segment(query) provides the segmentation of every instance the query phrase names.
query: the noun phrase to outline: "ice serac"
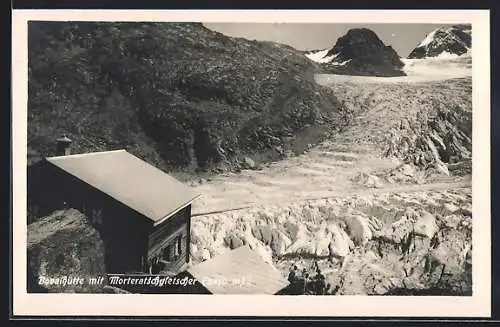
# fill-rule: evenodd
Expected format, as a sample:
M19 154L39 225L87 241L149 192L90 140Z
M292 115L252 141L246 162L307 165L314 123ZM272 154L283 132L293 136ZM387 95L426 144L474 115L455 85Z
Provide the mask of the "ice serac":
M461 56L471 52L472 32L472 28L470 24L462 24L460 25L456 25L449 27L441 27L429 33L417 46L410 54L407 58L414 59L420 59L430 57L440 57Z
M339 38L334 46L328 51L324 50L313 52L306 54L308 58L322 64L327 72L337 74L372 76L404 76L405 74L402 68L404 65L396 51L390 46L385 45L375 32L366 28L351 29L343 36Z
M360 195L257 207L230 212L223 212L193 219L191 228L193 246L192 258L194 264L207 258L204 253L219 255L233 247L243 244L247 245L265 260L272 263L286 277L294 265L314 276L318 266L328 282L326 294L349 295L439 295L470 296L472 291L472 234L471 189L458 189L443 192L438 190ZM407 168L402 170L409 174L414 173ZM215 234L223 235L219 239Z

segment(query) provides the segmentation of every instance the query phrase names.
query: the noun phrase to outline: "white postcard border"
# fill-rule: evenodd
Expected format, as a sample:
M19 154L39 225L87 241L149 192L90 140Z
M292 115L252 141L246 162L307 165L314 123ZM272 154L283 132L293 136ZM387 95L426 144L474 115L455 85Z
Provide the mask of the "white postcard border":
M12 65L13 105L12 109L13 169L13 281L13 315L59 316L65 315L78 316L264 316L342 316L489 317L491 313L490 166L490 91L489 10L483 10L309 10L260 10L256 11L202 10L156 11L144 10L12 10ZM133 21L168 21L322 23L429 23L446 24L472 22L473 64L473 220L473 297L424 296L280 296L252 295L156 295L134 294L27 294L26 289L26 170L27 138L27 25L28 20Z

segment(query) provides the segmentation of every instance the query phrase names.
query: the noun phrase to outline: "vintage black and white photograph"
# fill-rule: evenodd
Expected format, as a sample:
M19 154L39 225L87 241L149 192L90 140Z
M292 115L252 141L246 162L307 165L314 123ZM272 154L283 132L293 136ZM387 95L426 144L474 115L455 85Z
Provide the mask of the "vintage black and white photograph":
M377 296L473 296L473 228L476 217L472 211L473 110L473 25L471 21L410 23L278 22L29 20L27 44L26 281L26 293L259 295L340 297L354 295Z
M52 292L123 292L128 288L127 278L91 283L73 283L70 277L96 278L110 274L185 276L196 280L192 287L155 287L155 291L183 291L222 294L242 293L336 295L351 294L472 295L471 248L472 202L470 177L472 156L471 25L436 26L431 24L354 26L331 24L285 24L66 22L29 22L28 193L28 255L31 285Z

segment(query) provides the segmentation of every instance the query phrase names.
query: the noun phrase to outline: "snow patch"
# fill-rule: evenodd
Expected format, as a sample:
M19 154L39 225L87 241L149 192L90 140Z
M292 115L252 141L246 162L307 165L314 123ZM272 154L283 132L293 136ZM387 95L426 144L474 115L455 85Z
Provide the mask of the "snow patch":
M472 76L471 61L470 52L461 56L453 56L448 53L443 54L439 57L429 57L421 59L412 59L402 58L404 65L403 70L408 76L388 77L358 76L327 74L318 74L314 76L317 83L327 86L335 82L348 82L371 83L415 83L444 80L448 79L468 77Z
M467 52L461 55L450 53L446 51L444 51L434 58L443 59L449 59L464 58L471 57L472 55L472 49L467 47Z
M447 59L458 58L459 56L459 55L447 52L448 51L443 51L443 52L439 54L436 58L441 59Z
M429 80L453 78L467 77L472 75L471 69L467 62L468 57L466 55L460 56L446 52L442 52L439 56L433 57L429 57L422 59L402 59L405 65L403 69L409 78L424 79L428 78Z
M423 40L422 41L417 47L423 47L431 43L434 39L434 35L436 34L437 30L435 30L433 31L427 35L425 39Z
M333 62L330 64L337 66L344 66L352 60L353 59L349 59L345 61L338 63L340 62Z
M306 57L313 61L320 63L326 63L330 62L339 55L337 54L336 54L329 56L325 56L328 54L329 50L330 49L326 49L324 50L319 51L315 52L312 52L305 54Z

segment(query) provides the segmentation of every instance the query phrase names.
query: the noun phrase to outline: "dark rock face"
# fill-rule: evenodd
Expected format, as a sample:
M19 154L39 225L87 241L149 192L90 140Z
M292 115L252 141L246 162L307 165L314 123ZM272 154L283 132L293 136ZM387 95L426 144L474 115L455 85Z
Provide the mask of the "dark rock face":
M451 54L462 55L468 52L471 48L471 25L464 24L452 26L451 28L440 28L430 33L410 54L407 58L414 59L418 59L428 57L435 57L445 52Z
M342 107L330 90L314 83L314 72L319 68L299 51L287 46L271 42L260 42L228 37L208 29L197 23L96 23L74 22L31 22L29 30L29 93L28 146L35 155L52 155L53 140L63 132L73 140L74 153L125 148L132 153L163 169L202 170L223 166L226 170L238 164L238 158L259 153L271 152L270 160L278 159L279 154L273 149L298 140L301 134L317 135L312 143L321 141L322 133L306 133L324 127L335 130L341 123Z
M358 29L351 29L343 37L339 38L334 47L328 52L326 56L335 56L334 60L326 65L335 72L342 73L347 73L355 75L386 76L404 76L405 74L401 69L404 65L396 51L390 46L386 46L373 31L364 28ZM337 64L345 62L345 65L341 66Z
M96 293L101 293L106 283L106 274L104 244L98 232L89 223L86 216L74 209L56 211L48 216L40 218L35 222L28 225L27 243L28 267L28 292L45 292ZM104 278L103 282L92 286L89 282L89 278L96 278L100 276Z

